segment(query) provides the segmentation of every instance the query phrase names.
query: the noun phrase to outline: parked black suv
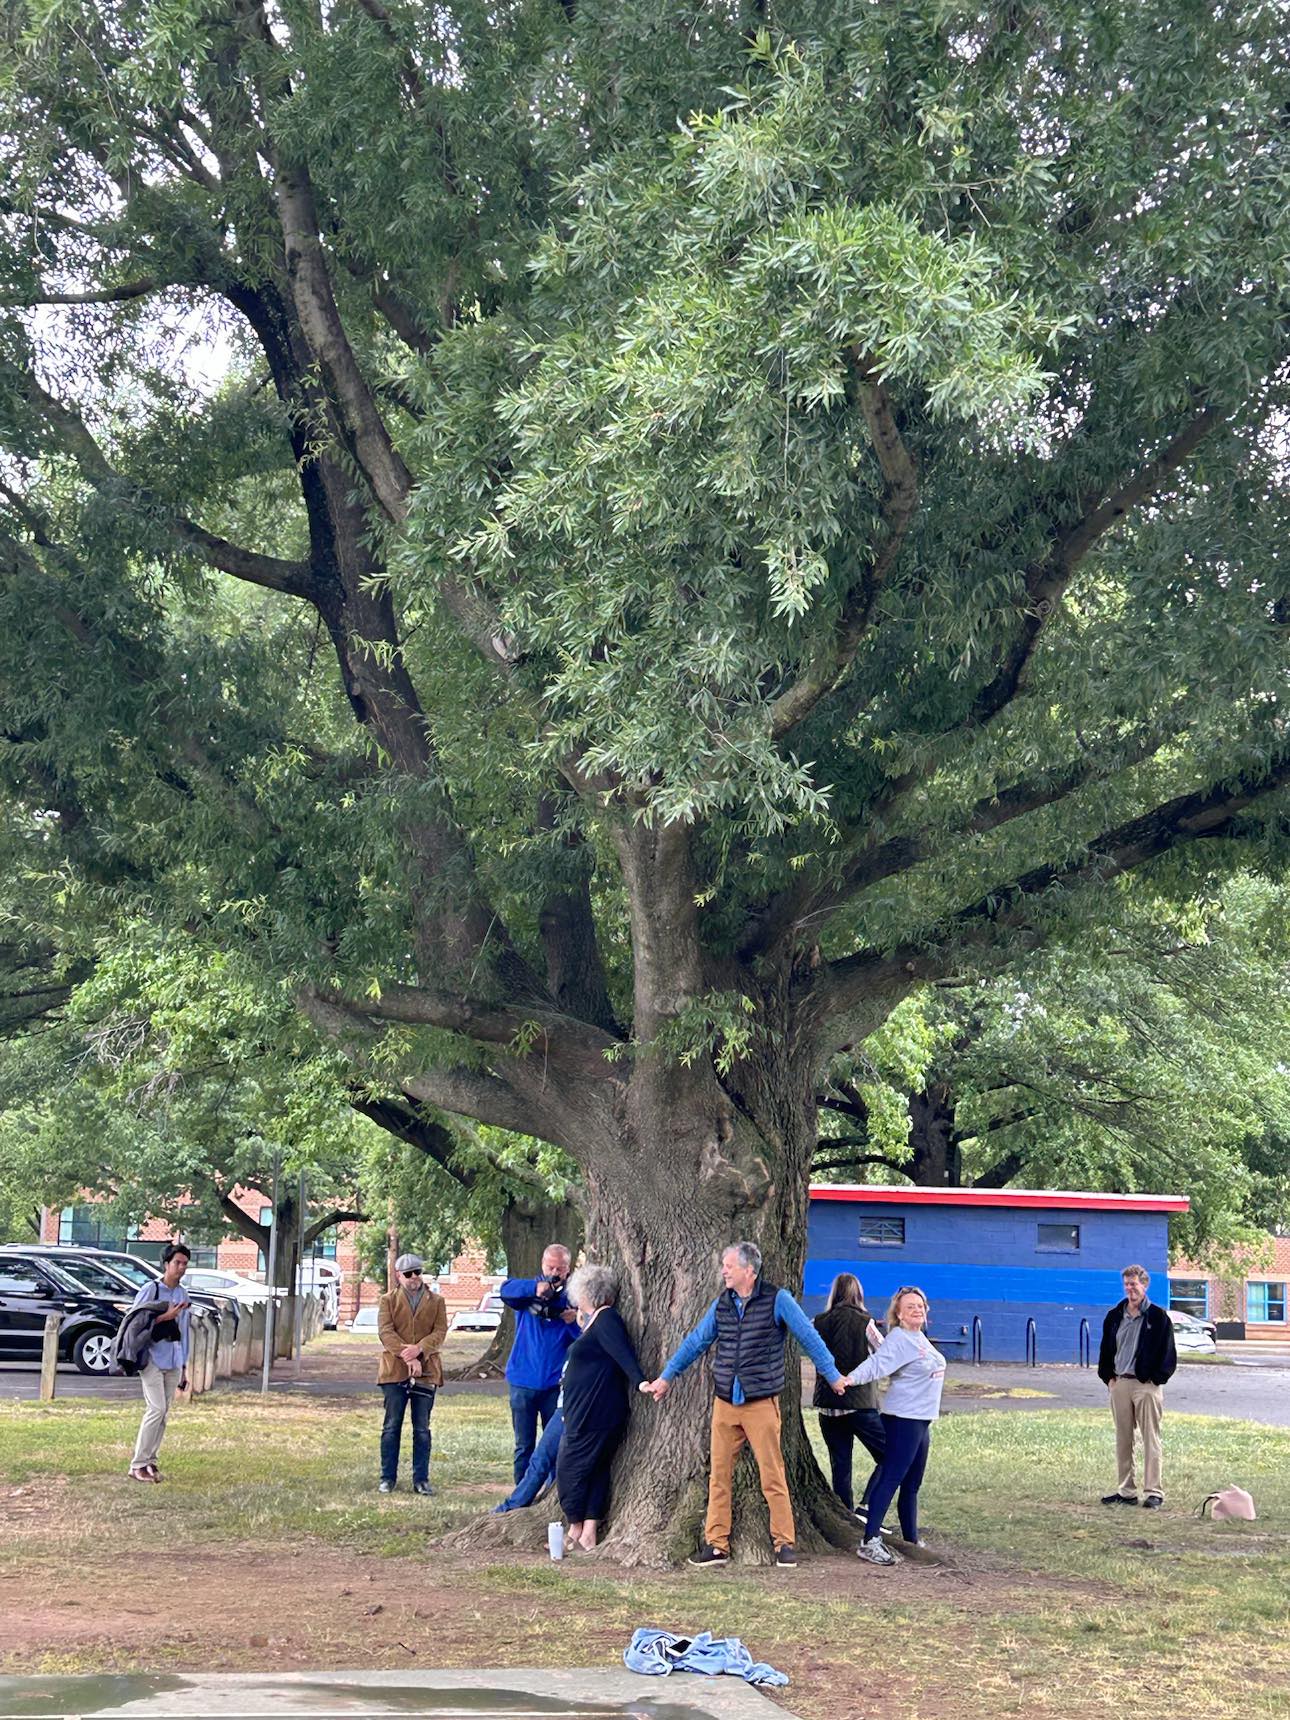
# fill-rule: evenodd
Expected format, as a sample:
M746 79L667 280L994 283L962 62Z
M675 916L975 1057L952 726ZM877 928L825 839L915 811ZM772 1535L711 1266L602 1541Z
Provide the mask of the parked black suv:
M134 1297L123 1282L116 1296L88 1289L56 1262L16 1246L0 1247L0 1359L40 1364L46 1315L52 1312L60 1313L59 1355L87 1375L107 1372L113 1338Z
M124 1252L74 1244L11 1244L33 1260L47 1259L75 1278L85 1289L115 1296L114 1282L119 1281L125 1284L132 1300L139 1288L160 1281L162 1270L152 1262ZM198 1291L184 1282L194 1309L211 1309L230 1316L234 1335L238 1328L241 1311L235 1299L216 1293Z

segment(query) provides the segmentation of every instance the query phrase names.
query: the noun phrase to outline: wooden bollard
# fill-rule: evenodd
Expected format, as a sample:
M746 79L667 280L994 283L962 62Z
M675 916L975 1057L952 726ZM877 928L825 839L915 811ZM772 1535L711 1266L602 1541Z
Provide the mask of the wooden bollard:
M39 1393L40 1401L51 1402L55 1399L58 1357L58 1342L62 1316L56 1312L45 1315L43 1338L41 1372Z

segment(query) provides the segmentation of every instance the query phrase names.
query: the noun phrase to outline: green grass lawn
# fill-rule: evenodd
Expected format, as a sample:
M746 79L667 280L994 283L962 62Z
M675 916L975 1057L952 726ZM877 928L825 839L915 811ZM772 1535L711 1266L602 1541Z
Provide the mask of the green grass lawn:
M1110 1480L1110 1419L1093 1411L1015 1410L952 1415L938 1429L925 1494L924 1520L945 1563L877 1573L842 1555L806 1560L798 1572L651 1573L517 1555L458 1555L436 1541L505 1492L510 1442L506 1403L499 1398L443 1397L435 1410L434 1500L376 1494L377 1405L363 1401L217 1393L178 1413L166 1442L166 1487L134 1487L122 1481L139 1409L87 1400L0 1404L0 1506L29 1507L17 1533L0 1537L0 1596L28 1594L66 1571L98 1594L109 1625L115 1582L169 1535L194 1548L221 1550L250 1591L280 1556L347 1582L436 1584L443 1610L421 1664L593 1664L614 1661L635 1625L655 1623L736 1633L794 1680L783 1698L810 1720L871 1711L899 1716L1059 1715L1104 1720L1130 1709L1153 1720L1290 1715L1290 1431L1177 1414L1166 1417L1168 1509L1151 1514L1097 1505ZM222 1652L203 1637L133 1648L114 1637L85 1651L16 1638L8 1631L0 1651L4 1670L68 1669L273 1664L274 1655ZM371 1626L366 1637L319 1617L304 1635L271 1639L319 1664L408 1664L384 1656L388 1632ZM1230 1480L1250 1488L1261 1514L1256 1524L1214 1525L1193 1516L1199 1499Z

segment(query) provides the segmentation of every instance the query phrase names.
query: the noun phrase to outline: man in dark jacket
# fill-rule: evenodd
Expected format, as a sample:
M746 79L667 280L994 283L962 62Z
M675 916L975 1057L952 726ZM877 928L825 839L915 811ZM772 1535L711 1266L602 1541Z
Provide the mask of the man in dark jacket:
M1166 1310L1148 1300L1149 1273L1140 1265L1130 1265L1122 1274L1125 1298L1106 1314L1099 1354L1098 1375L1108 1387L1115 1431L1118 1483L1116 1491L1103 1497L1104 1505L1139 1503L1134 1470L1134 1432L1140 1436L1143 1450L1143 1505L1150 1510L1162 1507L1160 1426L1163 1408L1163 1388L1177 1367L1173 1327Z
M665 1365L659 1378L641 1383L639 1389L660 1401L674 1379L715 1344L714 1383L709 1491L704 1543L688 1563L703 1566L728 1564L732 1516L732 1484L735 1461L746 1443L752 1449L768 1508L777 1566L796 1566L794 1521L782 1454L779 1397L785 1382L785 1336L791 1335L838 1394L845 1390L831 1354L791 1294L761 1278L761 1251L749 1241L729 1245L720 1258L724 1290Z

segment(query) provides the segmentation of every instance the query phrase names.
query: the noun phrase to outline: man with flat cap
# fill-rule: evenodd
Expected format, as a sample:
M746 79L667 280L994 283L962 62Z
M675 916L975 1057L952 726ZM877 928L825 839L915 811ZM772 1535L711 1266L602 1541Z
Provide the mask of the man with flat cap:
M395 1263L398 1284L379 1300L378 1331L382 1348L378 1379L384 1398L384 1419L380 1442L381 1494L395 1490L405 1411L411 1408L413 1492L429 1496L432 1492L429 1478L431 1447L430 1416L443 1374L440 1352L448 1331L445 1299L425 1284L422 1258L410 1253L400 1255Z

